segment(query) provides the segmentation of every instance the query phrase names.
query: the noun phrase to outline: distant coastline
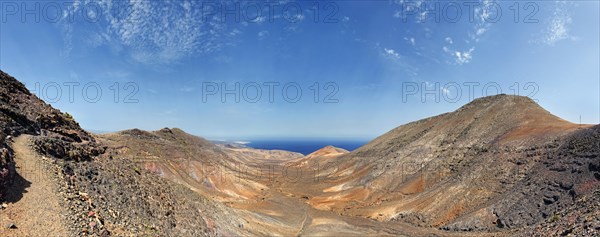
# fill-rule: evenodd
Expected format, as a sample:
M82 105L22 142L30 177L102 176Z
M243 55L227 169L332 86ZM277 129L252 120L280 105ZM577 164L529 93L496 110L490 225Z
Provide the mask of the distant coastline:
M311 153L324 147L329 145L345 149L349 151L352 151L360 147L368 142L367 140L362 141L352 140L284 140L271 140L253 140L243 145L257 149L278 150L283 150L301 153L302 154L307 155Z

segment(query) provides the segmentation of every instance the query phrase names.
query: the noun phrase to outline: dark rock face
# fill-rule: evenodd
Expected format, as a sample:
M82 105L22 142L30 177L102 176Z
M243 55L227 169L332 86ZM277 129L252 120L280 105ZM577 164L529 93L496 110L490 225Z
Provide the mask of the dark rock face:
M554 218L555 213L575 205L585 204L577 200L589 195L600 188L598 181L595 177L598 173L591 164L600 162L598 142L600 142L600 125L591 128L578 131L568 137L552 152L546 152L538 163L528 171L525 181L514 186L512 192L504 195L504 200L497 205L500 215L508 220L509 224L516 226L530 225Z
M80 128L79 124L68 115L63 113L47 104L29 92L25 86L14 78L0 70L0 122L3 126L2 132L6 135L11 135L15 136L23 133L32 134L38 134L43 133L49 137L56 137L70 142L95 141L90 134Z
M35 96L21 83L6 73L0 70L0 147L2 151L0 159L0 199L14 176L14 164L10 144L7 140L8 136L15 137L23 134L40 135L35 142L36 148L42 154L62 159L87 160L103 152L102 148L96 145L94 138L79 126L77 122L70 116L55 109Z
M84 161L88 161L97 156L104 153L106 147L101 147L93 143L83 143L85 144L69 142L55 138L51 138L39 137L34 140L34 147L36 151L42 154L45 154L50 156L67 160Z
M15 165L13 161L13 156L12 149L2 141L2 144L0 144L0 201L2 196L6 189L11 183L14 177L15 173ZM5 137L4 135L0 133L0 136Z
M217 204L198 195L186 187L169 182L145 171L129 160L120 158L98 157L89 162L74 162L66 160L57 160L62 168L60 175L68 185L60 187L60 192L64 193L69 203L69 210L72 214L69 218L69 225L75 233L80 232L80 236L101 236L105 233L115 236L208 236L217 235L207 227L208 211L217 209L221 212L227 211ZM88 226L93 222L96 226ZM211 216L217 215L212 212Z

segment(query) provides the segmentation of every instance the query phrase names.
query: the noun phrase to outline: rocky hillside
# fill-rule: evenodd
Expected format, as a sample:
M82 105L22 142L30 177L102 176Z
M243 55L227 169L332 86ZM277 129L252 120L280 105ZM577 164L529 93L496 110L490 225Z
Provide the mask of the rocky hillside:
M100 154L103 150L99 147L95 146L95 139L88 133L80 128L79 124L69 115L51 107L31 93L23 84L4 72L0 70L0 145L1 149L0 158L0 197L6 190L9 183L14 175L14 164L12 157L12 151L6 142L7 137L15 137L22 134L41 135L36 141L37 149L43 153L66 159L73 159L77 160L88 159L92 156Z
M218 218L224 216L216 214L210 215L215 229L230 235L273 236L289 236L325 234L346 236L351 235L401 236L405 235L412 236L416 233L441 234L440 230L416 228L403 224L391 224L351 217L341 217L337 214L316 209L306 203L308 197L283 190L280 186L289 184L299 177L312 177L312 174L298 174L292 165L307 160L318 160L325 157L332 159L339 155L347 153L345 150L328 146L306 157L298 153L276 150L263 150L234 146L213 144L204 139L188 134L178 128L165 128L157 131L144 131L136 129L107 134L98 135L97 140L108 147L104 156L113 157L120 157L133 162L139 171L148 172L183 185L210 201L216 201L214 205L223 204L215 213L225 213L234 221L224 221ZM207 208L207 212L216 208Z
M357 150L329 161L323 166L321 175L324 181L301 189L309 180L301 184L283 186L310 198L309 204L318 209L337 212L342 215L359 216L384 222L404 222L419 226L438 228L449 231L505 232L530 227L554 217L557 212L575 204L577 199L585 196L598 189L599 178L597 166L599 134L599 126L572 124L551 114L527 97L499 95L477 99L453 112L421 120L401 126L379 137ZM305 169L313 168L300 166Z
M214 144L202 138L188 134L177 128L164 128L160 130L151 132L134 129L114 133L98 135L99 141L108 147L108 154L125 157L140 164L144 168L158 175L190 187L206 195L211 195L218 200L231 202L254 198L256 192L264 186L251 179L240 179L240 173L247 172L247 176L254 175L257 167L269 163L274 164L302 157L302 154L284 151L274 151L260 150L248 148L223 146Z
M237 228L245 223L239 218L241 214L221 204L199 195L186 187L161 178L146 170L133 160L114 154L103 154L106 148L98 144L94 136L83 130L71 116L51 107L29 92L24 85L4 72L0 72L0 139L1 143L0 180L0 236L40 236L45 234L67 236L203 236L249 234ZM140 131L131 131L129 135L141 137L145 134ZM193 141L191 137L185 137L196 144L213 145L207 142ZM165 137L174 135L164 132ZM43 218L57 218L48 221ZM43 211L53 211L45 215Z

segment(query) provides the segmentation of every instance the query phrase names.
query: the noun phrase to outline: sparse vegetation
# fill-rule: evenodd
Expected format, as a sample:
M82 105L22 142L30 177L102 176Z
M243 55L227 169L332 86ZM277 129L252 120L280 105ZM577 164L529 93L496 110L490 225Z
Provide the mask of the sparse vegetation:
M550 217L548 221L551 223L553 223L559 220L560 218L560 216L559 215L555 213L556 214L554 214Z

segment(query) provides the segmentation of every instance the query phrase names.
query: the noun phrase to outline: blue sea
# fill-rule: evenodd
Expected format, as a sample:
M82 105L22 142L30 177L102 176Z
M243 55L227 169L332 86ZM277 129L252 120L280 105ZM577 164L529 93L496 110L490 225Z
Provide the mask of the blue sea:
M302 154L307 155L326 146L330 145L352 151L367 143L369 141L358 141L336 140L253 140L244 145L254 148L259 149L264 149L273 150L273 149L290 151L297 152Z

